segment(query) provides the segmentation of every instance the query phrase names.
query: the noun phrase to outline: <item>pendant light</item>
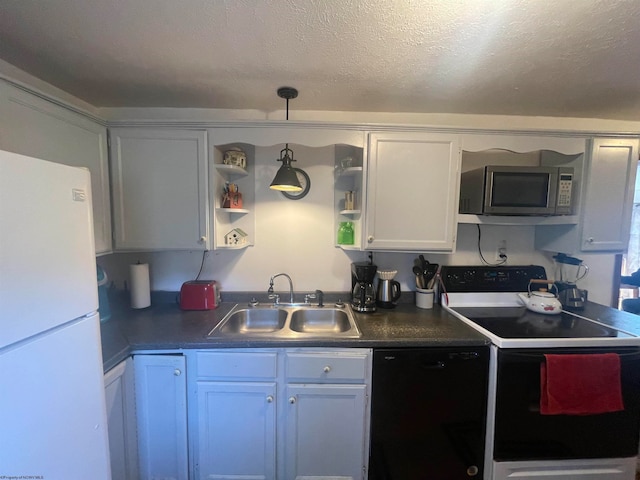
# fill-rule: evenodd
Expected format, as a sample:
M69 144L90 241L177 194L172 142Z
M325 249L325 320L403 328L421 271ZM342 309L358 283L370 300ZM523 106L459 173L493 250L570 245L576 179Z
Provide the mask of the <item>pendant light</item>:
M296 171L291 165L292 162L296 161L293 157L293 151L289 148L287 143L284 149L281 150L280 157L277 161L283 162L270 185L270 189L286 192L301 192L303 188L298 178ZM277 90L278 97L286 99L286 119L288 122L289 104L289 100L298 97L298 92L295 88L289 87L282 87Z

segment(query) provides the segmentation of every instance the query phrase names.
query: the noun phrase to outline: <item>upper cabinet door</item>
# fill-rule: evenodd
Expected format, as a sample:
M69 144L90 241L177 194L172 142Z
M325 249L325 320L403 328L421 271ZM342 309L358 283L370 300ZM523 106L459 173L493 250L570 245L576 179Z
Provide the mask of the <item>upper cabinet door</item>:
M83 115L4 83L0 81L0 149L72 166L88 168L91 174L92 202L96 254L111 252L111 227L107 137L107 128Z
M582 251L624 251L628 244L636 174L639 156L638 151L638 140L624 139L598 138L591 141L585 197L582 209L583 214L582 225Z
M110 136L114 218L114 249L119 250L152 250L209 249L208 220L208 186L205 131L164 129L118 128L110 130Z
M368 250L421 251L446 252L454 250L457 219L461 154L457 135L387 132L369 134L369 161L367 177L367 192L364 248Z

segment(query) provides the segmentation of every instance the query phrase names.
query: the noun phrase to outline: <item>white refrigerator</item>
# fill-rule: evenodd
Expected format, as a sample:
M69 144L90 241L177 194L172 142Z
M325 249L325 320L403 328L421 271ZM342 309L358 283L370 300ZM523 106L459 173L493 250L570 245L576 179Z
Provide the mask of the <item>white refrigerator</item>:
M91 201L90 178L88 170L44 161L0 150L0 478L42 478L48 480L110 480L110 471L101 351L96 268Z

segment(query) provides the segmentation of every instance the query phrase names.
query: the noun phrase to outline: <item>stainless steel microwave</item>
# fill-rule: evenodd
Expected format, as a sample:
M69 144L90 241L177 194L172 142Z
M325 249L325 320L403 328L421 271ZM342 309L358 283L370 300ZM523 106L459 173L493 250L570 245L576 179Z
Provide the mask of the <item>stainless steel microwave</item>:
M459 213L497 215L568 215L573 213L572 193L574 170L570 167L518 166L485 166L485 167L464 172L461 176L460 200Z

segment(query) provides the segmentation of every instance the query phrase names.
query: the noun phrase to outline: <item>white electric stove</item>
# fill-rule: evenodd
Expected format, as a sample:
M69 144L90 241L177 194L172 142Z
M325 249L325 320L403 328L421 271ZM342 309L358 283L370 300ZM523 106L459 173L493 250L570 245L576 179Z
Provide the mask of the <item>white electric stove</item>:
M640 336L612 321L610 316L599 318L607 308L588 304L582 311L563 311L555 316L526 310L517 293L528 292L530 279L547 279L544 267L530 265L502 267L478 266L443 266L441 272L443 287L441 294L443 308L489 338L492 342L489 375L484 480L502 480L524 477L530 480L631 480L635 478L640 427ZM596 415L544 415L540 413L540 370L546 354L592 354L615 353L620 357L624 410Z

